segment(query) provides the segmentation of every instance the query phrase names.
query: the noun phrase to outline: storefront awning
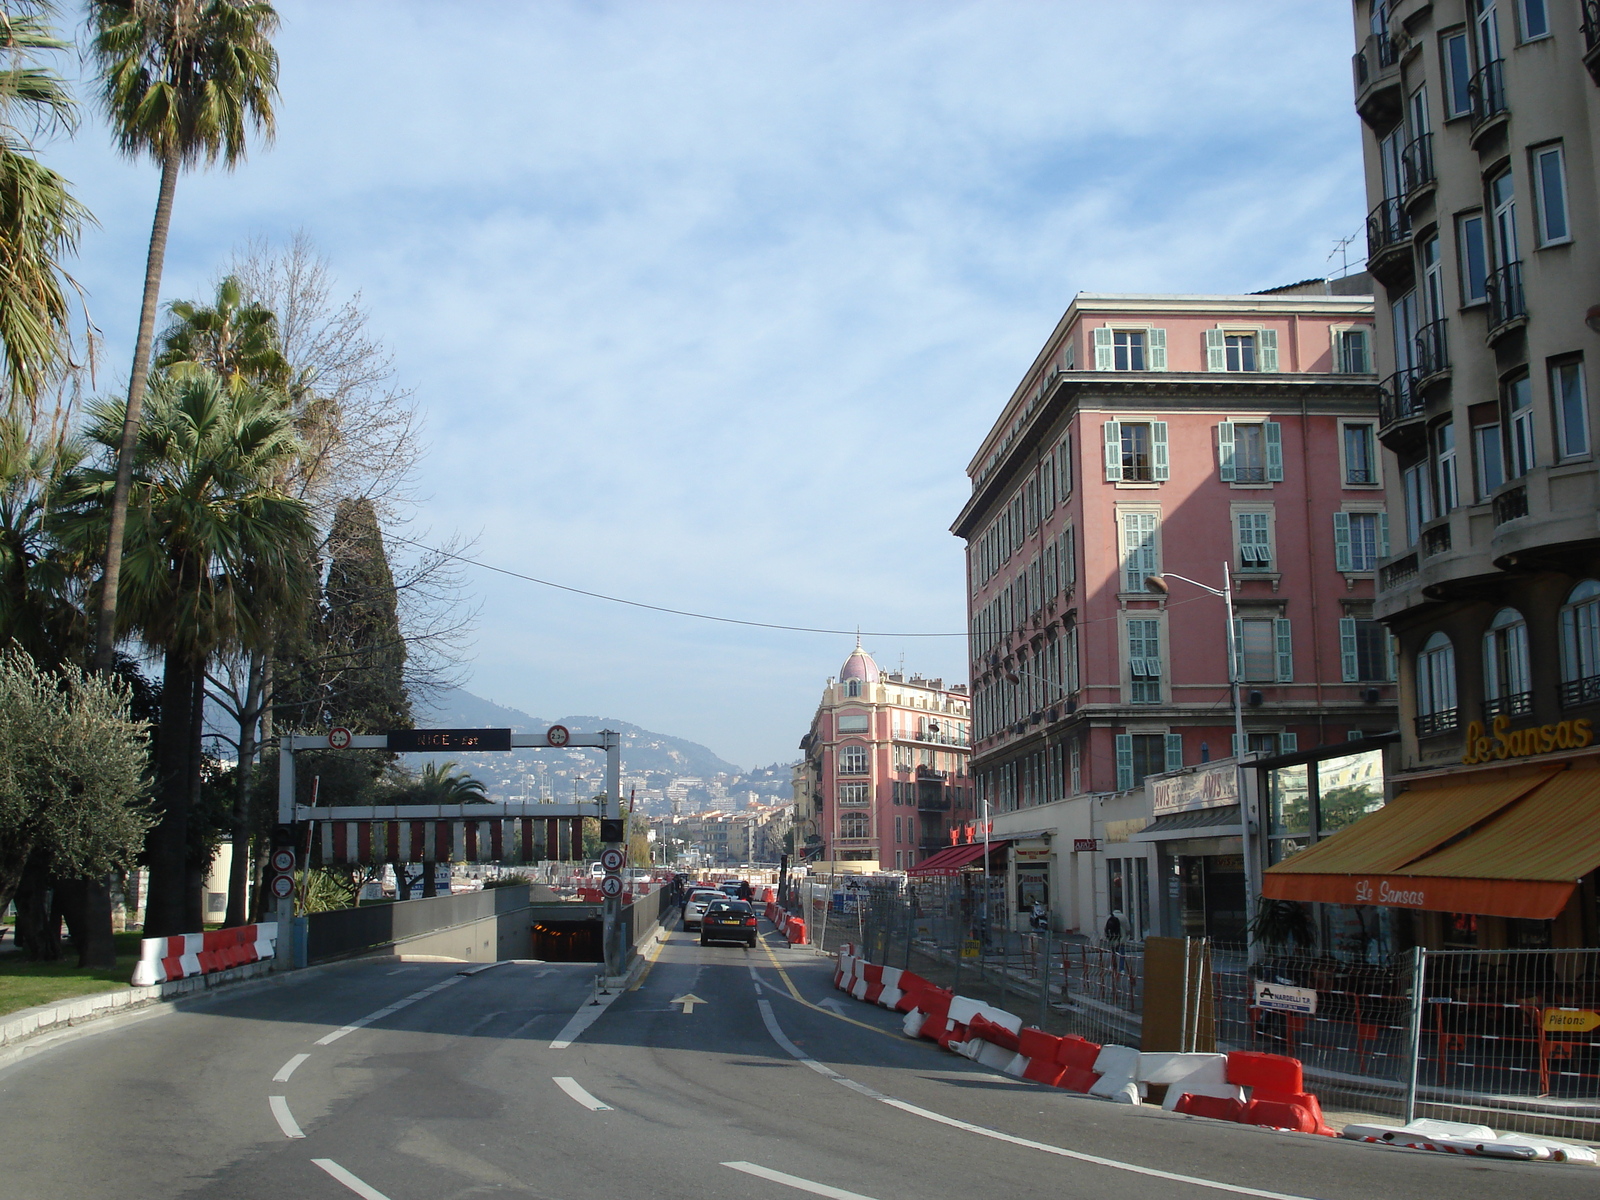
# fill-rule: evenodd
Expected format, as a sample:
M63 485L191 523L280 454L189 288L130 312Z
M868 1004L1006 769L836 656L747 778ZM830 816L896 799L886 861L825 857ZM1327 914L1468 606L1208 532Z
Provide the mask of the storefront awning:
M1129 842L1145 842L1228 836L1236 838L1241 835L1240 810L1237 804L1219 807L1198 809L1161 815L1140 831L1129 836Z
M908 869L907 875L934 875L955 874L982 858L985 852L985 842L976 842L956 845L940 850L921 863ZM1012 839L994 839L987 844L991 852L1006 847Z
M1600 772L1582 770L1476 780L1408 792L1350 827L1264 872L1262 892L1266 898L1394 907L1551 920L1563 910L1577 880L1600 864Z

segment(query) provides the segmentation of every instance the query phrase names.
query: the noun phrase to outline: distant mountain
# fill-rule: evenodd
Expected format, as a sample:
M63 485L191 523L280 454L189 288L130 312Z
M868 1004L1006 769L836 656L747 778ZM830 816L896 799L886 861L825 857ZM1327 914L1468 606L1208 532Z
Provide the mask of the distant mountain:
M719 774L741 775L741 768L719 757L707 747L687 740L653 732L626 721L589 715L577 715L545 719L487 700L457 687L441 693L432 705L416 715L417 724L440 728L508 728L521 733L540 733L558 723L577 733L592 733L609 728L622 734L622 770L628 775L697 776L708 780Z

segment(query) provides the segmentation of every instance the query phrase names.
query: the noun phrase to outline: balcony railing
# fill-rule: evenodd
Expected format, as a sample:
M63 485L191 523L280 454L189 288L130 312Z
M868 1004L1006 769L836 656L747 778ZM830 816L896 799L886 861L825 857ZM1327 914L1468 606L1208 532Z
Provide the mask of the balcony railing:
M1447 324L1445 320L1441 319L1421 326L1414 339L1416 352L1417 374L1419 378L1424 378L1448 369L1450 365Z
M1486 281L1486 287L1490 316L1490 330L1495 329L1527 315L1522 277L1522 264L1520 260L1505 265L1490 274Z
M1448 523L1443 523L1424 530L1421 538L1422 552L1425 557L1429 557L1448 552L1452 547L1451 530Z
M1496 494L1493 501L1494 518L1497 526L1528 515L1529 509L1527 490L1526 485L1519 485Z
M1600 0L1581 0L1582 20L1581 27L1585 41L1584 63L1595 83L1600 86Z
M919 811L928 812L948 812L951 808L951 802L949 798L934 793L925 796L920 794L917 801L917 807Z
M1498 716L1522 716L1530 714L1533 709L1533 692L1521 692L1483 700L1482 710L1486 724Z
M1419 575L1419 559L1416 553L1412 552L1383 566L1379 572L1381 589L1388 590L1406 584Z
M1377 259L1388 251L1408 241L1411 235L1411 222L1400 197L1387 197L1374 208L1367 218L1368 260Z
M1459 727L1459 711L1456 707L1425 714L1418 714L1414 720L1417 737L1424 738L1454 731Z
M1422 398L1416 387L1417 373L1416 368L1409 368L1387 377L1380 386L1380 426L1385 428L1403 420L1422 415L1424 408Z
M1469 92L1472 104L1472 126L1475 130L1494 117L1509 111L1504 86L1503 60L1497 59L1482 67L1472 78L1469 84Z
M1432 136L1430 132L1414 139L1403 149L1401 157L1402 183L1404 195L1408 199L1422 189L1433 184L1436 179L1434 169L1431 140Z
M1592 675L1562 682L1559 688L1560 702L1563 708L1568 708L1600 702L1600 675Z

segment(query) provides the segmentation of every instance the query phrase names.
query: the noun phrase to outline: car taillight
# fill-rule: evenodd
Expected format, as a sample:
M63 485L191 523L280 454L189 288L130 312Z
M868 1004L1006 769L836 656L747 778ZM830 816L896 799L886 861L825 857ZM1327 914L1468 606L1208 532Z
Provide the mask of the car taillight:
M744 924L748 926L756 926L758 922L754 915L745 919Z

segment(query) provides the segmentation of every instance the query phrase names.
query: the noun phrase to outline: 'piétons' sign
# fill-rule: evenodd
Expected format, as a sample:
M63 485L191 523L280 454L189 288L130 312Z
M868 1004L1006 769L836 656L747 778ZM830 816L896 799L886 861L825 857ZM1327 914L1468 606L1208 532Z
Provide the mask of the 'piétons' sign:
M1587 747L1593 739L1592 722L1588 717L1510 731L1510 718L1504 715L1495 716L1487 734L1482 723L1475 721L1469 723L1465 740L1466 752L1462 759L1463 764L1468 765Z

